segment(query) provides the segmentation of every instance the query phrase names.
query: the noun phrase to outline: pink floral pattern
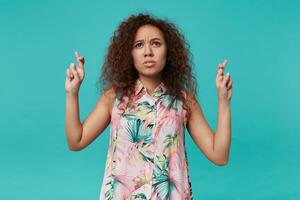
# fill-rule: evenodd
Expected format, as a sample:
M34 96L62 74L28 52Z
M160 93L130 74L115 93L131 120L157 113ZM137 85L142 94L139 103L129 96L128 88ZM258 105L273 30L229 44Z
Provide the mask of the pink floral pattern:
M124 96L124 102L119 105L120 101L116 97L112 112L110 132L110 139L104 175L100 195L100 200L164 200L168 199L175 200L188 200L193 199L188 167L188 163L186 154L184 129L187 121L187 113L183 106L183 102L168 94L163 81L156 87L152 94L148 94L145 87L139 79L136 80L134 97L131 104L128 104L128 98Z

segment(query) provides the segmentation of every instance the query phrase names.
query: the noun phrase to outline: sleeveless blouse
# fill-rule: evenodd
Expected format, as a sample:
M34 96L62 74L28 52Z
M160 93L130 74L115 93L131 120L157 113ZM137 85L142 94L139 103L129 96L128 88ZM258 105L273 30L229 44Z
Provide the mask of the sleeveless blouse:
M187 112L183 107L182 101L178 100L174 97L166 93L166 88L163 81L156 87L152 94L148 94L147 89L138 78L135 85L135 93L130 104L127 105L128 97L123 97L125 101L120 104L120 100L116 98L113 105L110 126L110 138L105 169L100 195L100 200L187 200L193 199L186 152L185 145L185 130L187 119Z

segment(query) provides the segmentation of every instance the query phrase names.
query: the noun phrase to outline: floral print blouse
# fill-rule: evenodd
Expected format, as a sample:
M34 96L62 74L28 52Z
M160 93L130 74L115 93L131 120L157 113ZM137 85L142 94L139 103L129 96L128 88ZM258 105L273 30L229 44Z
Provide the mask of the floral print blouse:
M193 199L185 147L185 128L187 120L187 113L181 101L166 93L166 88L163 81L156 87L152 94L149 94L140 79L136 79L135 93L131 104L127 106L128 98L124 97L125 101L119 105L120 101L116 98L113 106L110 127L110 139L104 175L100 195L100 200L187 200Z

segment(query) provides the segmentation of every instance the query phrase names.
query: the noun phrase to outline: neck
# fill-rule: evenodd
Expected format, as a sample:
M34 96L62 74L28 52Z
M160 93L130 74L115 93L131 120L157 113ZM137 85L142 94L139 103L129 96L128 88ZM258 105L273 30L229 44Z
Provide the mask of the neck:
M149 77L139 76L139 79L146 88L148 94L152 94L152 93L156 88L162 81L161 77L159 76L152 78L154 77Z

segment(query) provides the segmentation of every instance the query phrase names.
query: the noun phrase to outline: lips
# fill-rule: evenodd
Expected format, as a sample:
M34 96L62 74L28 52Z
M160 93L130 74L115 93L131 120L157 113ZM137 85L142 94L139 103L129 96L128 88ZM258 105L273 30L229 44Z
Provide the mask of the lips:
M154 61L145 61L143 64L145 65L143 66L150 67L154 66L156 62Z
M155 63L155 61L151 60L147 61L146 61L142 64L148 64Z

